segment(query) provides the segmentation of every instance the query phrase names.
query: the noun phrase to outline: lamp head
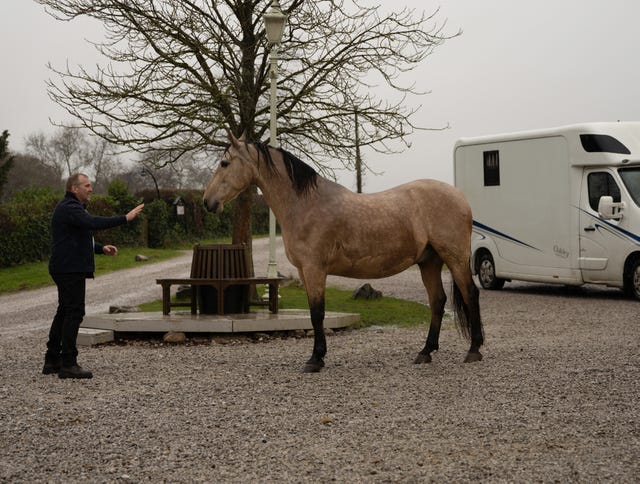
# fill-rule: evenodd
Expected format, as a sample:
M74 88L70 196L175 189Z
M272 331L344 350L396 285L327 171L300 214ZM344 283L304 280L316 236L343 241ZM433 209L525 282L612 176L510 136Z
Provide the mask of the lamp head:
M270 10L263 15L268 42L273 45L278 44L282 41L287 16L281 10L278 0L273 0Z

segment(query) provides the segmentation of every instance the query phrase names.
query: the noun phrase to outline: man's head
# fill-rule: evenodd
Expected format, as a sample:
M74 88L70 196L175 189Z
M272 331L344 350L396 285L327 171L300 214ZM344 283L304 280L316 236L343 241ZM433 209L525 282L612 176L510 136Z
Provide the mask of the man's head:
M81 173L77 173L70 176L67 181L66 188L67 191L73 193L79 201L83 204L87 203L89 199L92 192L92 186L90 181L87 175Z

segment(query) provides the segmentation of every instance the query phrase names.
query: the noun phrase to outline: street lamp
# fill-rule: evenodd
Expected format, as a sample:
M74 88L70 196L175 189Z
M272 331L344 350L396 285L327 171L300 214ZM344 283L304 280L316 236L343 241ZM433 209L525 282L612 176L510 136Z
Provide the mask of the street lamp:
M140 172L140 176L144 177L148 175L150 175L154 183L156 191L156 195L157 199L160 199L160 196L158 184L156 178L152 172L146 167L143 167Z
M270 54L270 145L274 147L278 147L277 133L277 107L276 103L277 93L277 73L278 48L281 43L287 16L281 10L278 0L272 0L271 9L263 15L265 25L266 35L271 49ZM276 220L273 212L270 208L269 213L269 259L267 277L277 277L277 267L275 255Z

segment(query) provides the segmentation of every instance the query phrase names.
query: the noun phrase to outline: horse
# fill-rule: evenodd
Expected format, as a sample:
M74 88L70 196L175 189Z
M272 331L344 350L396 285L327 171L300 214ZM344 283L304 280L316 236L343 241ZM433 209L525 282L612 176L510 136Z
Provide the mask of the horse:
M224 205L254 183L259 189L279 222L287 258L297 269L307 295L314 334L313 352L303 368L303 372L318 372L323 368L327 349L324 327L326 277L332 275L361 279L383 278L402 272L417 263L427 293L432 315L425 345L413 362L418 364L432 362L431 353L439 349L439 336L446 300L441 274L444 263L449 268L453 281L453 304L455 319L461 334L471 343L464 362L475 362L483 359L480 350L484 337L479 305L479 292L472 279L470 264L470 246L472 227L472 212L464 195L453 186L436 180L416 180L376 194L357 194L338 184L319 175L313 168L285 150L258 143L247 141L244 133L239 139L229 132L229 144L205 190L203 200L208 210L220 214Z

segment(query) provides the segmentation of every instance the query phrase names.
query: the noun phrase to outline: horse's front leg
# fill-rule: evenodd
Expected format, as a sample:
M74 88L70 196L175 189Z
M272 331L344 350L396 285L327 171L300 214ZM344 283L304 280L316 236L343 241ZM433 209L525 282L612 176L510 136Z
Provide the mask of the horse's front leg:
M314 333L314 344L312 354L308 361L304 364L303 372L319 372L324 366L324 358L327 352L326 339L324 331L325 301L326 274L320 271L310 269L301 272L307 294L310 310L310 315Z
M324 298L321 301L310 303L310 313L314 334L314 344L312 354L308 361L305 364L303 368L303 372L319 372L324 366L324 358L327 351L326 340L323 323L325 315L325 303Z

